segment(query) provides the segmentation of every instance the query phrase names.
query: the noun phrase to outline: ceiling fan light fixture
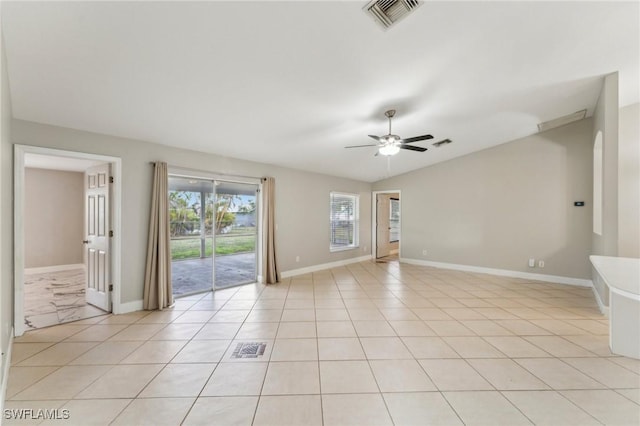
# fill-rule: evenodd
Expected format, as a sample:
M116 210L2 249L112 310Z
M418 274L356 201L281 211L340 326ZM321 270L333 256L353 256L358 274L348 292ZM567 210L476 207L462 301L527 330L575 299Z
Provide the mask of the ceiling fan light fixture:
M395 155L400 151L400 147L398 145L394 144L386 144L388 145L381 146L379 149L379 154L386 156L391 156Z

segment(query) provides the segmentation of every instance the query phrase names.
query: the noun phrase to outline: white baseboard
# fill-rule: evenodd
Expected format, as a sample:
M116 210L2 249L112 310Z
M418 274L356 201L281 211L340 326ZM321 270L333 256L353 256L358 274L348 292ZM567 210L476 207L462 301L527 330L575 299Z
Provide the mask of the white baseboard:
M120 303L117 309L116 308L115 303L113 307L114 314L124 314L138 311L143 310L143 300L138 300L124 303Z
M592 290L599 308L600 312L608 318L609 318L609 307L606 306L603 302L598 291L597 290L595 286L592 286Z
M7 346L5 355L2 358L2 380L0 392L0 413L4 413L4 403L6 396L6 392L7 388L9 371L11 363L12 350L14 330L13 327L10 330L9 341Z
M38 274L45 273L56 272L75 269L80 269L84 268L84 264L68 264L66 265L56 265L43 267L27 268L23 269L25 274Z
M264 280L263 276L259 275L256 277L257 283L264 284Z
M517 278L554 283L565 284L584 287L593 287L592 280L560 276L524 272L483 267L439 262L429 261L417 259L401 258L400 261L404 263L438 268L480 273Z
M338 261L322 264L281 272L280 275L281 278L286 278L294 276L301 275L318 271L337 267L344 266L349 264L363 262L371 259L373 257L370 255L369 255Z

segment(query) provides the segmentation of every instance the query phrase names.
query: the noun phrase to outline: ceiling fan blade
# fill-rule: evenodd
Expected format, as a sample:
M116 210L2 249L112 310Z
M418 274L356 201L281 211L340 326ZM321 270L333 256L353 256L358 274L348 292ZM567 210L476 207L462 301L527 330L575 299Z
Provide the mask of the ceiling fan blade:
M370 137L380 142L381 141L381 137L379 136L371 135L367 135Z
M402 139L402 142L403 144L416 142L431 139L433 139L433 136L429 134L426 135L418 136L410 138Z
M420 147L416 146L408 145L400 145L399 148L409 150L421 152L427 151L427 148Z
M369 144L365 145L349 146L344 147L347 148L352 148L367 147L378 146L378 144Z

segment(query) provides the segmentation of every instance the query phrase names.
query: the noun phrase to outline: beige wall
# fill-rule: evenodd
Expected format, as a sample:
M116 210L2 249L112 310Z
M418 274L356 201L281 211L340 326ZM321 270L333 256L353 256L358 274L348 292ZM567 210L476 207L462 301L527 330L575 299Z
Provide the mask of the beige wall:
M592 151L592 120L586 120L538 134L399 176L375 183L374 190L399 189L402 195L402 258L424 260L584 279L590 278L589 256L591 247ZM545 261L545 268L529 268L526 263L530 257ZM585 201L586 207L574 207L574 201Z
M618 248L618 255L622 257L640 257L640 102L620 109L619 114L619 159L618 180L619 184L618 193L618 229L619 233Z
M369 253L371 220L370 205L371 184L362 182L207 154L133 140L17 120L12 121L12 143L30 145L118 157L122 158L123 189L122 200L122 302L130 302L142 299L152 173L151 161L167 161L170 166L181 167L225 174L251 176L273 176L276 180L276 221L278 225L276 240L279 270L285 271L358 257ZM332 190L360 194L360 248L353 250L331 253L329 249L329 195ZM11 217L11 206L2 210L3 217ZM2 171L12 173L11 166ZM300 256L300 262L295 261L296 256Z
M0 365L0 383L3 377L5 362L8 362L6 355L11 334L13 311L13 265L12 261L13 255L12 236L12 209L11 188L12 182L11 167L12 161L10 139L10 128L12 116L4 42L1 30L0 32L1 103L0 162L0 347L2 355L2 361Z
M31 168L25 168L25 213L24 218L25 234L25 268L41 267L59 265L79 264L83 263L82 245L84 224L83 183L85 173Z

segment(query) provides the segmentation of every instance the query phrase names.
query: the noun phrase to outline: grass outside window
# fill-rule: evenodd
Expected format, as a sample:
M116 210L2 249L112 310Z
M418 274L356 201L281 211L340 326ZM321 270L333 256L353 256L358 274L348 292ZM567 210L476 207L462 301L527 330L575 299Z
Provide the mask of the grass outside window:
M215 253L217 256L252 252L256 250L256 238L255 234L250 234L230 233L216 236L216 248ZM180 238L171 240L171 256L172 260L176 260L200 258L200 247L201 241L199 237L194 237L190 238ZM213 242L210 236L205 239L205 257L211 257L213 253Z

